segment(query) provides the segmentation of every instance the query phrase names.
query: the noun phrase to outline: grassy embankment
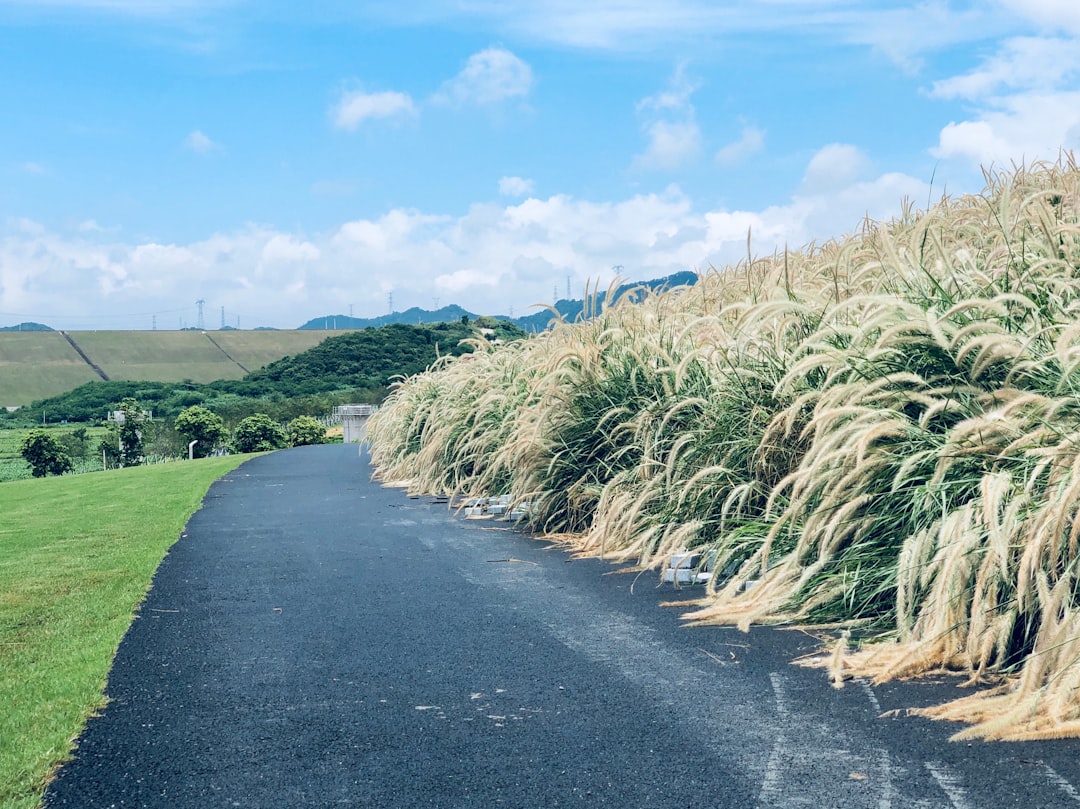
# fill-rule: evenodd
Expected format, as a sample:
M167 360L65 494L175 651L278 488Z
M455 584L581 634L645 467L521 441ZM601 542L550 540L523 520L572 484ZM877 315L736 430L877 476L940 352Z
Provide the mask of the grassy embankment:
M247 456L228 457L120 470L107 473L9 482L0 486L0 683L0 808L29 809L38 805L49 774L65 757L88 716L103 706L103 691L113 656L149 586L152 575L215 479L237 467Z
M213 331L75 331L68 333L87 356L113 380L152 380L162 382L210 382L223 379L241 379L247 371L253 371L281 358L306 351L339 332L305 330ZM100 378L59 332L0 332L0 406L22 406L60 394ZM49 413L49 419L65 415Z
M709 271L695 286L605 308L598 317L474 355L412 378L395 390L368 427L375 462L383 480L408 482L414 490L466 496L504 495L529 505L531 527L561 537L578 550L657 568L686 547L715 553L712 579L689 620L706 624L807 623L853 629L856 650L839 640L831 663L836 684L854 672L884 680L946 669L995 686L923 713L973 723L958 736L998 739L1080 736L1080 168L1069 161L990 175L983 193L943 201L923 213L907 207L892 222L867 222L851 237Z

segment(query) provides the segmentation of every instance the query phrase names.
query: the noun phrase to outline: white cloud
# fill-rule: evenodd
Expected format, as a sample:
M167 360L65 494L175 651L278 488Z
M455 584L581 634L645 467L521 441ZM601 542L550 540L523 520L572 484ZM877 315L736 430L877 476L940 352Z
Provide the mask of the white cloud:
M199 130L194 130L186 136L183 142L184 146L188 149L199 154L207 154L221 149L221 146L213 141L209 137Z
M1073 37L1046 36L1015 36L1002 39L991 53L969 71L934 81L928 93L934 99L967 102L968 118L951 122L941 128L937 145L930 150L932 155L942 160L955 159L972 167L1009 166L1016 162L1056 159L1060 152L1080 146L1080 90L1076 89L1080 70L1080 43L1074 35L1080 32L1080 6L1047 0L1001 0L1002 5L1020 16L1045 26L1044 30L1073 32Z
M1080 36L1080 6L1073 0L998 0L1002 5L1021 17L1036 23L1051 31L1066 31Z
M499 282L499 276L488 271L467 268L436 276L433 283L438 291L453 294L459 294L466 293L478 287L496 287Z
M717 163L727 166L734 165L742 162L763 150L764 146L764 131L751 126L744 126L738 140L724 146L717 152L715 158Z
M649 124L646 130L648 141L646 150L635 157L634 163L636 167L647 169L676 169L698 154L701 148L701 131L695 120L683 121L656 121Z
M645 151L635 156L633 163L635 168L650 170L679 168L700 153L702 140L700 128L697 122L695 109L690 99L697 86L686 74L685 64L680 64L665 90L653 96L647 97L637 104L637 111L642 120L643 131L647 138Z
M331 119L335 127L354 132L365 120L408 117L416 114L416 108L411 97L407 94L394 91L367 93L361 90L344 92L339 100L332 108L330 112Z
M1009 165L1015 161L1031 162L1036 160L1055 159L1061 150L1080 147L1080 91L1074 92L1018 94L1012 97L995 100L994 105L981 110L975 119L950 123L941 130L938 146L931 151L939 158L960 158L985 166L990 164Z
M12 223L17 230L22 233L36 235L45 234L46 228L41 224L28 218L18 218Z
M533 193L534 187L534 183L532 180L516 176L505 176L500 178L498 186L500 195L510 197L521 197Z
M47 172L45 168L42 164L32 161L25 161L20 166L21 171L27 174L38 175L43 175Z
M637 108L639 112L652 110L656 112L671 111L677 114L682 114L693 109L690 99L699 86L687 73L687 66L684 61L677 65L666 89L655 95L647 97L638 103Z
M276 264L303 263L316 261L321 257L321 252L315 245L308 241L298 239L288 234L274 234L264 245L261 252L261 264Z
M1080 47L1075 40L1056 38L1018 37L1004 41L998 53L987 59L976 69L968 73L934 82L930 95L935 98L976 100L987 98L1004 91L1029 90L1049 91L1074 78L1080 70Z
M562 294L569 276L575 296L589 280L605 286L617 273L634 281L735 262L745 257L747 230L752 232L752 251L758 256L853 231L867 214L879 220L899 214L902 198L926 199L926 183L901 174L873 175L869 158L853 147L835 144L820 150L808 163L802 187L788 202L758 210L701 210L676 186L615 201L594 201L563 195L525 199L515 204L478 204L455 216L395 208L378 217L345 222L331 231L309 235L253 225L185 244L123 241L116 233L91 229L59 234L31 220L10 220L0 227L0 312L20 312L59 328L149 328L149 314L188 306L187 321L194 321L194 300L204 298L210 308L243 315L244 326L296 327L310 318L340 312L350 303L359 317L384 313L387 293L393 291L395 307L429 306L435 296L482 314L525 313L531 304L550 301L553 286ZM161 326L177 324L172 314L159 318ZM114 319L106 323L96 318L103 313Z
M463 69L452 79L446 82L433 98L435 102L458 106L470 104L486 105L527 96L533 85L533 74L529 65L510 51L500 47L492 47L476 53L469 57Z
M851 186L867 175L871 169L870 160L864 152L855 146L847 144L829 144L815 153L808 164L802 181L801 192L814 194L825 193Z

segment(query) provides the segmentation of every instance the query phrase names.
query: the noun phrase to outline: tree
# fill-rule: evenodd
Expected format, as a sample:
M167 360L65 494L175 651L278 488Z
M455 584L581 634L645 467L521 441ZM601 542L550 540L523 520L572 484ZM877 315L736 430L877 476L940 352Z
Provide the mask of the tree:
M241 453L269 451L283 448L286 444L286 435L281 426L267 415L262 413L257 413L243 419L237 426L234 433L232 444L234 450Z
M145 413L137 400L131 397L125 397L120 403L118 412L118 438L119 466L139 465L143 459L143 443L141 427L146 417Z
M73 469L73 462L69 455L65 452L62 444L50 433L42 429L34 429L24 437L20 447L21 456L32 466L32 473L34 477L44 477L50 474L60 475Z
M90 448L90 437L86 426L80 426L71 432L59 436L58 440L61 444L63 449L73 460L85 458Z
M310 416L301 415L291 420L287 425L286 432L289 446L299 446L325 443L325 436L326 430L322 423Z
M183 438L186 443L197 441L193 449L193 457L208 457L217 446L225 440L226 432L222 418L198 404L184 409L177 417L174 423L175 429Z

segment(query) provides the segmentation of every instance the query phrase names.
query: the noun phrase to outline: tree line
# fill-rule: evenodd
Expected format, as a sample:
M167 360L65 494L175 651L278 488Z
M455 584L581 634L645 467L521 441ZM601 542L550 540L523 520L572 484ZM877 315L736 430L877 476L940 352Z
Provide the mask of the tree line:
M149 458L187 456L204 457L218 451L253 452L325 442L326 428L313 414L325 414L341 403L380 403L394 378L410 376L428 368L443 354L459 355L473 349L470 339L517 340L526 334L511 324L486 318L470 322L466 316L452 323L417 325L394 324L337 335L298 355L282 358L237 380L224 380L203 384L191 382L100 381L88 383L59 396L33 403L29 408L0 417L9 427L33 426L20 443L20 452L36 477L68 472L97 455L108 468L142 464ZM95 445L84 424L98 424L108 419L108 431ZM81 425L63 433L37 426L41 420Z

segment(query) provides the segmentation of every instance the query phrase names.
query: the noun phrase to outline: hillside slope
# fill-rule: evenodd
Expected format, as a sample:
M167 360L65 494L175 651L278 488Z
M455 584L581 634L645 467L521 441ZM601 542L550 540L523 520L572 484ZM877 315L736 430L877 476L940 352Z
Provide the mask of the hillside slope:
M283 357L300 353L341 332L304 330L268 330L248 331L231 330L227 331L75 331L64 333L52 331L0 331L0 407L14 407L55 396L102 377L92 366L96 366L112 381L136 380L212 382L221 379L241 379L246 374Z

